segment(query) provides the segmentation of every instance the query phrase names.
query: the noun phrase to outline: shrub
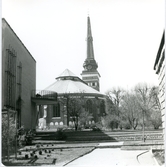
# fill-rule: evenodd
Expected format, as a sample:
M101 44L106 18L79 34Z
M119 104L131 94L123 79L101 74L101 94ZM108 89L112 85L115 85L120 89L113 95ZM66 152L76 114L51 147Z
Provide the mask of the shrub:
M64 131L63 132L63 128L59 128L57 129L56 138L59 140L63 140L67 138L67 137Z
M96 127L92 127L92 130L95 131L100 131L100 128Z
M125 129L131 129L131 125L128 123L127 122L124 126Z
M99 130L103 127L99 125L101 124L91 124L90 127L93 131L101 131Z
M34 138L34 133L30 130L28 130L27 133L23 126L19 129L18 130L17 135L18 133L18 138L17 139L20 147L27 145L31 145L32 144L33 136Z
M42 151L40 149L39 154L40 155L42 155Z
M3 157L7 155L7 150L8 152L7 148L8 148L10 153L13 152L14 152L15 146L16 133L16 129L15 124L12 117L9 118L9 129L8 126L8 120L7 115L2 115L2 155Z
M116 128L117 130L118 125L118 121L116 120L111 120L108 126L110 128L113 130Z
M25 154L25 159L28 159L29 158L28 154Z

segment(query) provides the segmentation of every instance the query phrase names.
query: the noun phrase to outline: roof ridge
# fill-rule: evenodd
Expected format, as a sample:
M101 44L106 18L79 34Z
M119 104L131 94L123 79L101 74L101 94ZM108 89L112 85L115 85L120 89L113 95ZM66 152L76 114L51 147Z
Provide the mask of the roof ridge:
M68 69L65 69L56 79L63 77L72 76L73 77L77 77L78 78L75 74Z

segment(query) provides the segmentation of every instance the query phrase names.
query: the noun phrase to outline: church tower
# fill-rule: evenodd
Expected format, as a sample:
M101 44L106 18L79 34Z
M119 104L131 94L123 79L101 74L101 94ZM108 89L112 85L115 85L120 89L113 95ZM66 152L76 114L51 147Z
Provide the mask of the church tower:
M93 39L91 29L90 18L88 15L87 22L87 41L86 39L87 43L87 55L83 65L84 70L83 70L81 74L82 76L82 80L84 81L90 86L95 89L99 91L100 90L99 79L100 75L98 71L97 72L98 65L95 60L94 57L93 43Z

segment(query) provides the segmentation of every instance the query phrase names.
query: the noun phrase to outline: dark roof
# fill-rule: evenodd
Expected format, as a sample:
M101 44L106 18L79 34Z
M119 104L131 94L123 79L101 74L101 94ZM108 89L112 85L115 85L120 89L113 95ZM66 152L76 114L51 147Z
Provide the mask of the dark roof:
M161 41L159 47L156 58L154 66L154 70L156 70L156 66L160 58L162 49L164 47L165 39L165 31L164 29Z

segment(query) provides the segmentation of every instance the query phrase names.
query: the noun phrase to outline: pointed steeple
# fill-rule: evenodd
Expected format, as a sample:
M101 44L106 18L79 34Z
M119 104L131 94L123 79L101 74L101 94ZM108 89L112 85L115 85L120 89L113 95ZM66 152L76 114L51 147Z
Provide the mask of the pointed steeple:
M82 76L82 80L88 84L90 86L95 89L99 91L100 89L99 79L100 75L98 71L97 72L98 65L95 60L94 56L93 43L93 39L91 29L90 17L88 15L87 20L87 41L86 39L87 45L87 55L83 65L84 70L83 70L81 74Z
M87 22L87 59L94 59L93 42L93 39L91 29L90 18L88 15Z
M90 18L88 14L87 21L87 40L86 38L87 46L87 53L85 61L83 65L83 66L85 70L90 69L88 70L92 69L90 70L95 70L99 67L98 66L95 60L94 55L93 44L93 40L91 28Z

